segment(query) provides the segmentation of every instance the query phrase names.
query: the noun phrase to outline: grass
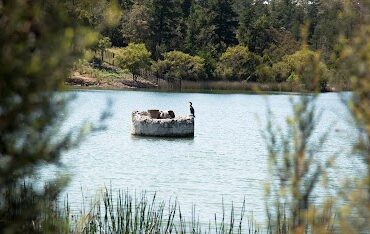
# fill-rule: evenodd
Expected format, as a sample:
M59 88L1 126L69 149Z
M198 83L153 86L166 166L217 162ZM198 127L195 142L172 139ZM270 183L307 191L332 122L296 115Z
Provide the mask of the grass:
M160 80L159 83L158 88L164 90L177 90L188 91L196 90L205 91L220 91L224 90L237 91L270 92L310 92L303 86L305 85L289 82L283 82L279 83L275 82L269 83L264 83L241 81L228 81L224 80L220 81L192 81L182 80L181 82L176 80L174 83L170 83L164 80ZM350 90L349 88L343 84L336 84L335 86L333 85L330 86L332 91Z
M207 224L200 223L199 219L193 207L191 216L188 220L181 211L180 206L177 201L171 202L167 204L164 201L158 202L155 194L150 198L144 193L137 197L132 197L130 194L118 191L115 197L112 191L106 189L103 193L102 198L93 203L88 212L78 217L74 216L70 231L82 233L220 233L262 233L262 228L261 230L252 219L245 218L245 201L243 204L240 214L236 215L234 206L231 207L230 215L226 215L224 205L222 210L222 214L219 219L215 213L214 219Z
M145 77L141 77L141 82L149 82L151 85L138 86L137 88L152 88L155 86L161 90L175 90L192 91L196 90L209 91L220 91L224 90L237 91L270 92L268 91L277 92L308 92L307 88L302 84L295 82L280 82L282 83L274 82L267 83L240 81L216 80L203 80L197 81L181 80L174 80L172 83L165 80L158 80L158 85L156 85L157 79L153 80L154 79L149 80ZM75 70L84 76L95 78L97 86L106 87L106 85L114 87L117 86L113 83L116 81L132 82L132 75L128 70L122 69L114 65L114 57L113 55L117 53L117 48L111 48L106 51L108 54L104 56L104 59L101 66L94 66L84 60L80 61L80 63L75 64ZM350 90L350 86L344 82L339 82L334 80L330 82L327 91L337 91ZM135 84L128 83L125 85L136 87ZM90 57L93 56L91 51L89 51Z
M109 65L104 63L101 67L94 67L90 65L92 64L86 63L82 63L77 65L75 70L79 72L81 75L85 75L91 77L96 78L98 82L105 81L109 82L115 79L120 79L124 78L131 79L131 74L126 70L125 70L115 67Z
M109 88L118 89L130 87L139 88L156 88L156 80L150 79L143 77L134 81L131 73L127 70L116 67L105 62L99 65L95 65L86 61L82 61L75 65L74 69L73 74L67 82L73 85L89 86L93 86L99 88Z
M185 90L189 89L189 90L193 89L206 90L231 90L254 91L271 91L290 92L301 91L303 87L288 83L260 83L241 81L200 81L196 82L188 81L182 81L181 88Z
M63 202L57 201L53 196L39 197L32 186L24 184L18 187L12 187L0 201L0 205L6 208L6 213L0 213L0 224L13 227L13 233L83 233L87 234L94 233L179 233L183 234L190 233L215 233L219 234L234 233L247 233L251 234L266 233L291 233L289 216L285 207L267 211L267 224L263 226L257 225L252 215L247 217L246 212L245 199L241 207L232 206L227 212L222 201L222 213L209 218L209 223L201 223L194 206L190 214L183 214L177 201L170 202L158 201L156 194L150 195L143 193L138 196L134 196L121 190L115 193L110 189L104 189L100 195L87 206L83 200L80 209L71 209L68 195ZM335 216L333 209L327 209L323 216L317 215L313 223L307 220L304 228L306 233L314 233L318 230L323 231L319 233L335 233L334 220L330 219Z

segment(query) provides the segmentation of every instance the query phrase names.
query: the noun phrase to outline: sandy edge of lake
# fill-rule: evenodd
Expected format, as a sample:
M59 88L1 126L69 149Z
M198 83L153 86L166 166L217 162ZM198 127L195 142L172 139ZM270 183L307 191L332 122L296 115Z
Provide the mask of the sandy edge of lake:
M126 78L126 77L110 79L110 80L101 79L100 81L99 79L83 74L81 74L77 72L73 72L67 79L65 83L66 83L67 86L78 87L98 88L101 89L125 89L148 88L157 88L156 84L146 80L140 79L136 81L131 80Z

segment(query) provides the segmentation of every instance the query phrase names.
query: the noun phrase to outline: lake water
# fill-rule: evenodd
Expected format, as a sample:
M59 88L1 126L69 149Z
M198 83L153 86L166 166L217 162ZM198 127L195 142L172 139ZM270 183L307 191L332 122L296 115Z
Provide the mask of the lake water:
M77 95L71 103L69 116L64 127L69 129L78 126L85 121L97 122L101 113L107 107L107 99L113 102L111 109L113 116L105 122L108 130L91 134L78 148L64 154L61 161L66 165L63 171L72 175L72 180L65 192L69 194L69 199L72 205L79 207L83 196L90 198L106 185L114 190L127 190L133 194L145 191L149 194L156 192L160 200L178 199L184 214L190 216L193 204L202 223L212 220L215 212L222 212L222 199L227 209L232 204L239 207L245 198L248 215L251 211L258 222L263 222L265 215L264 186L269 177L265 144L261 135L266 123L266 103L269 103L275 116L274 123L284 125L285 119L291 112L289 95L219 94L150 92L138 91L93 91L87 90L70 92ZM319 109L325 110L321 123L315 131L317 136L333 124L333 132L319 156L338 155L336 172L330 174L331 182L329 188L333 189L341 183L341 179L360 173L360 161L346 156L355 141L353 131L346 121L350 119L337 94L330 93L320 95L318 102ZM176 115L189 115L188 101L192 102L195 109L195 137L190 139L146 138L132 136L130 132L131 126L131 112L135 110L145 110L153 108L175 111ZM57 171L53 168L49 168L42 173L49 177ZM333 192L329 189L325 194L318 191L317 197Z

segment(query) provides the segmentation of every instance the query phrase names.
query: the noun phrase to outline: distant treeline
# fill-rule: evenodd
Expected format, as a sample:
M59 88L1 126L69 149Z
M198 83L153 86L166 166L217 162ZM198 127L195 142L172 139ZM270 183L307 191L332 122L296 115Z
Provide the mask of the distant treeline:
M318 59L321 63L321 83L324 89L329 81L332 84L347 83L347 78L338 75L338 50L340 42L351 37L357 26L367 13L360 1L333 0L331 1L319 0L167 0L119 0L120 21L118 25L106 27L102 30L102 40L109 38L112 47L125 47L131 43L136 44L144 44L149 53L150 59L139 65L143 68L148 68L148 63L154 71L173 78L178 78L191 80L208 79L248 80L254 82L283 82L287 81L305 83L304 78L298 76L297 70L306 67L313 60ZM110 3L103 3L93 10L87 20L90 24L99 23L99 9ZM122 66L130 70L134 73L138 66L133 69L123 62ZM123 60L132 60L124 55Z

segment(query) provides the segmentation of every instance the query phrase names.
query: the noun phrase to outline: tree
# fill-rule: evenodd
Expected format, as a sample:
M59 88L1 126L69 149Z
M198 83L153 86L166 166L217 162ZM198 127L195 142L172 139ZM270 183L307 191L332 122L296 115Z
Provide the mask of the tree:
M200 3L196 4L193 4L190 10L190 14L187 22L186 45L185 43L186 51L192 54L198 54L204 52L208 52L211 56L215 56L217 53L215 46L214 47L215 41L215 35L214 28L211 23L210 15L210 11L208 5L202 5Z
M49 181L48 186L44 188L37 188L32 186L32 177L42 165L49 164L60 165L59 159L61 154L77 144L80 137L84 130L72 131L65 136L60 130L62 123L67 97L59 92L63 89L64 81L77 58L85 48L95 41L95 34L89 29L80 25L80 21L72 18L66 2L44 0L24 1L6 1L0 0L0 44L2 48L0 52L0 156L1 163L0 172L0 233L57 233L68 232L64 222L51 214L55 207L53 205L66 181L59 178ZM27 178L31 185L23 182ZM93 4L97 1L87 1ZM49 222L51 216L53 221Z
M274 75L274 80L277 82L284 82L288 80L288 78L291 74L291 69L292 69L290 65L285 62L281 61L278 62L273 64L272 69L273 77Z
M183 18L186 19L189 17L191 9L194 3L194 0L182 0L182 2L181 6L183 14Z
M267 128L264 134L266 142L269 159L269 169L271 177L267 190L273 201L267 203L267 210L269 218L269 225L272 233L304 233L309 230L313 233L327 233L333 222L330 211L331 203L324 204L319 208L314 207L314 201L313 192L321 180L326 178L326 170L332 166L336 156L321 155L321 151L328 136L330 127L324 134L315 137L315 131L320 120L320 112L316 109L317 89L313 95L305 95L291 100L292 110L292 115L286 118L286 127L278 126L274 124L273 113L269 107L267 117L268 121Z
M308 33L308 39L309 41L312 37L318 24L319 16L319 11L321 7L321 0L311 0L309 4L308 5L308 16L307 14L308 19L310 22Z
M229 47L221 56L217 65L216 74L220 77L224 79L233 80L250 80L254 78L256 68L262 61L261 57L249 51L247 47L239 45L234 47Z
M101 63L104 59L104 51L112 46L112 44L109 37L101 37L97 42L96 44L92 46L92 50L94 50L96 52L100 52L100 57Z
M122 24L118 24L120 25L110 26L108 26L102 29L101 33L104 37L108 37L110 40L113 47L122 47L127 45L127 43L124 39L124 38L122 34ZM122 21L122 19L119 20Z
M280 61L283 57L283 56L292 54L298 50L299 50L300 46L299 42L295 40L295 39L292 33L284 29L282 29L278 30L278 29L273 28L269 30L268 31L269 37L271 41L271 42L268 46L263 52L264 54L270 58L273 63Z
M320 85L319 86L319 90L323 91L327 91L327 83L331 75L331 74L325 63L321 61L320 53L312 51L304 47L298 51L291 55L287 55L283 57L282 61L277 63L273 65L273 69L275 72L276 80L282 80L286 81L290 77L289 81L294 82L299 82L305 85L307 90L317 90L318 88L316 85ZM315 76L311 75L313 70L318 74ZM312 64L316 65L313 69Z
M353 148L353 152L352 156L361 158L365 169L365 173L359 177L350 178L347 182L347 188L342 190L340 196L344 198L345 204L341 211L341 226L343 232L364 233L368 231L370 227L369 218L370 220L370 108L370 36L370 2L363 2L362 3L367 10L366 15L361 21L353 37L348 41L346 41L339 54L339 60L342 68L350 78L352 89L350 100L346 104L352 116L352 125L357 131L356 143ZM356 214L355 218L351 214Z
M251 34L250 27L252 24L254 20L255 15L254 8L254 1L252 0L247 0L245 1L237 1L236 6L237 11L238 9L238 21L237 38L240 44L242 44L248 46L250 40Z
M115 1L105 1L93 0L93 5L91 5L91 2L84 0L80 1L72 0L66 0L64 4L69 16L75 20L76 20L81 24L93 28L98 31L102 30L102 28L107 26L116 24L120 17L120 13L118 9Z
M270 40L269 35L270 24L271 18L270 20L268 9L266 4L262 1L250 1L242 1L238 2L237 7L239 10L239 25L237 34L239 43L245 45L253 52L260 54L262 54L263 50L269 45Z
M262 64L258 66L257 65L255 74L257 78L258 83L259 82L264 83L264 82L269 83L275 82L272 69L271 66L270 66L266 64Z
M128 10L127 10L123 17L122 28L123 37L127 39L129 43L144 43L148 46L150 46L150 40L154 32L152 31L150 27L152 19L150 13L149 8L145 4L137 3L137 2Z
M270 212L272 232L291 233L306 233L308 230L314 233L325 233L329 231L330 225L333 225L334 214L330 212L332 205L332 199L330 198L322 202L321 207L315 207L313 194L320 181L327 181L327 170L332 167L337 155L326 155L321 151L331 132L331 126L329 125L322 134L317 135L316 129L321 121L322 111L317 108L317 100L319 92L322 91L322 82L326 77L327 70L320 58L320 54L309 50L304 45L301 50L292 55L288 55L282 59L295 68L291 76L309 82L309 89L313 93L310 95L304 95L299 97L291 98L292 115L286 118L286 123L285 127L274 124L273 113L269 107L267 114L268 118L267 131L265 132L271 177L269 188L269 195L274 196L274 208L275 218Z
M313 34L309 38L313 48L321 50L326 55L329 57L334 45L336 44L339 36L341 34L342 28L345 28L338 16L343 10L343 6L340 1L335 1L329 2L321 2L316 18L312 19L313 26L309 32ZM311 9L312 12L316 10Z
M127 47L120 49L117 53L116 59L119 66L124 69L127 69L132 73L133 79L135 82L142 69L148 69L151 63L151 54L147 49L143 43L140 44L130 43Z
M198 56L193 56L184 53L180 51L172 51L164 54L164 59L159 61L153 65L153 70L162 76L166 78L171 78L189 80L198 80L205 76L204 59Z
M183 37L184 37L181 33L182 13L181 4L180 0L151 0L149 7L150 11L150 15L151 19L150 28L153 33L151 41L151 50L154 58L161 58L161 53L172 50L179 48L183 41Z
M216 49L219 53L224 51L228 47L237 44L236 34L237 22L237 16L233 9L233 0L210 0L209 7L210 11L208 17L210 17L210 23L213 27L215 39L214 41Z
M122 9L128 9L134 4L134 0L118 0L118 2Z
M304 21L304 15L301 15L305 12L300 8L302 7L298 0L274 0L272 4L274 10L272 20L273 23L275 28L283 28L292 32L297 40L300 36L300 28Z

